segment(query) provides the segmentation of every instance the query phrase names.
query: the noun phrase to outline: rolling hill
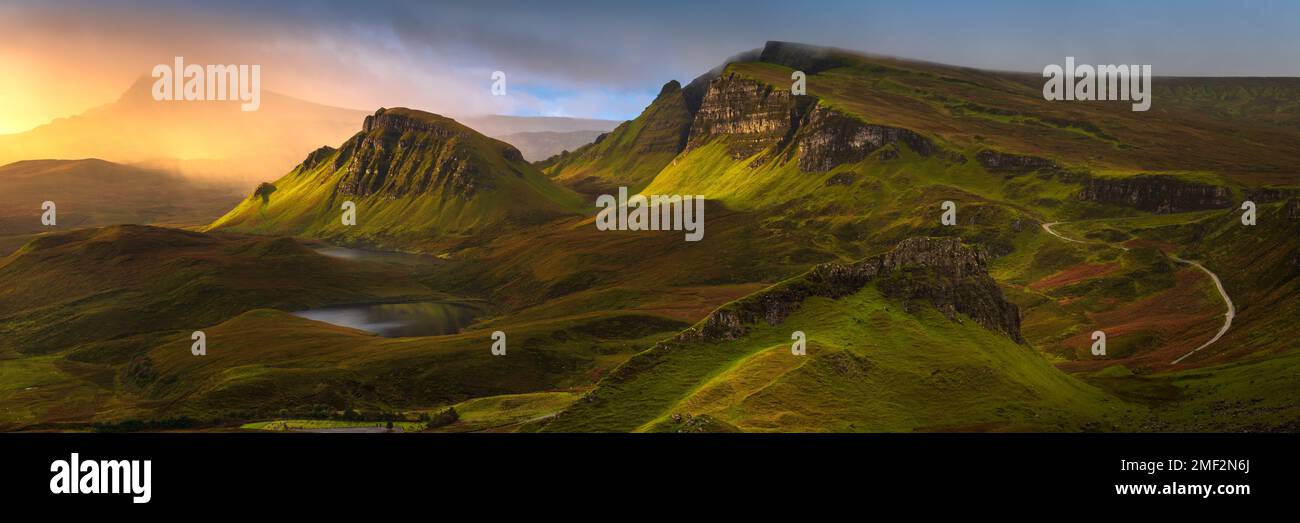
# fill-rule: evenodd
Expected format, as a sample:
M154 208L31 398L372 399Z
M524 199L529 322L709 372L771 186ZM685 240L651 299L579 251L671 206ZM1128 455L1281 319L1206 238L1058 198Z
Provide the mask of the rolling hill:
M97 159L77 160L36 160L20 161L0 167L0 255L5 255L25 243L33 234L118 224L147 224L177 226L194 226L207 224L240 200L239 192L232 187L201 182L166 171L118 164ZM56 203L57 223L51 226L44 225L41 219L42 205L46 200Z
M0 352L42 354L86 347L87 342L100 342L163 329L201 328L255 307L275 307L293 310L326 304L444 297L398 269L368 265L321 255L292 239L219 236L168 228L132 225L117 225L40 236L0 261L0 316L3 320Z
M1028 348L1020 345L1019 318L1015 305L1005 301L984 268L988 254L951 239L918 238L902 242L895 250L851 264L823 264L807 273L721 307L697 325L629 360L600 382L596 388L545 428L556 431L774 431L1079 430L1122 412L1122 405L1095 389L1058 372ZM807 355L792 355L790 337L795 332L807 335Z
M144 163L179 171L187 176L249 188L276 175L323 143L335 143L351 134L365 112L313 103L265 90L258 111L241 112L238 101L181 102L156 102L151 95L152 77L140 77L116 100L78 115L59 119L25 132L0 136L0 164L22 160L99 158L118 163Z
M209 229L272 234L304 235L376 245L445 244L458 242L498 226L523 227L581 213L578 197L550 180L525 161L515 147L482 135L448 118L408 108L382 109L365 119L364 128L337 148L323 147L313 152L290 173L271 184L262 185L240 205L213 223ZM342 204L348 200L357 205L356 227L342 224Z
M380 109L340 146L318 148L281 179L263 185L203 233L128 226L46 235L0 262L1 303L0 326L8 343L0 374L17 377L0 394L11 426L44 427L189 416L206 425L327 417L352 408L429 414L453 406L504 413L512 431L971 431L1294 430L1300 414L1287 392L1300 385L1289 340L1300 334L1287 320L1297 304L1296 237L1297 80L1287 78L1158 79L1152 111L1134 114L1126 104L1046 102L1035 75L980 70L773 41L688 83L669 82L639 117L568 153L529 165L517 149L445 117L409 109ZM412 297L476 301L491 311L457 334L389 339L285 314L296 307L385 301ZM706 239L685 243L679 231L604 231L595 227L591 198L622 186L647 194L704 194ZM419 253L437 262L417 267L321 257L301 242L315 240ZM1213 282L1187 258L1219 273L1239 308L1239 321L1214 345L1175 365L1173 359L1215 335L1225 313ZM188 356L186 333L197 317L224 350L204 360ZM1244 198L1260 202L1260 225L1243 229L1238 208ZM487 350L492 331L508 333L511 354L495 358ZM1108 354L1090 353L1090 333L1108 333ZM807 356L790 354L794 330L807 335ZM807 95L790 92L793 71L807 73ZM356 203L356 226L340 223L344 201ZM941 223L945 201L954 203L955 223ZM213 294L236 297L217 306L202 298ZM85 263L109 268L93 278ZM477 419L465 427L502 427ZM61 407L53 394L77 399Z
M34 160L17 162L0 167L0 223L0 234L13 234L103 226L113 224L152 224L184 226L205 224L239 200L238 192L227 186L205 184L171 173L114 163L96 159L77 160ZM51 227L42 226L39 217L42 202L49 200L57 204L59 223Z

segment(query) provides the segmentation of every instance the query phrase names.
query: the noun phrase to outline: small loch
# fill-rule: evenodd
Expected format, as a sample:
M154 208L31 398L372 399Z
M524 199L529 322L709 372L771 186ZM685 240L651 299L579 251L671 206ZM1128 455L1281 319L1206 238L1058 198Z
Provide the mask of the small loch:
M474 322L483 312L482 308L461 303L441 301L427 301L423 302L363 304L325 307L292 312L295 316L374 333L386 337L411 337L453 334Z

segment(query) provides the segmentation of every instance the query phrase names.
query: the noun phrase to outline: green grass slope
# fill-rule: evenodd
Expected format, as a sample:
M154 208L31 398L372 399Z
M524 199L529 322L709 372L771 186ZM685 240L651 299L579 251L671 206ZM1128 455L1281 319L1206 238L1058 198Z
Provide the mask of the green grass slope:
M602 381L597 389L545 428L550 431L625 431L676 430L683 419L705 416L747 431L899 431L944 430L979 431L1020 430L1067 431L1099 426L1128 407L1087 385L1056 370L1033 351L968 320L954 323L929 306L908 314L900 303L886 299L872 286L842 299L813 298L779 325L757 324L745 337L731 341L652 349L625 364L626 372L618 372ZM808 335L808 355L791 355L791 332L801 330Z
M501 226L522 227L581 213L579 196L557 185L525 161L514 147L484 136L447 118L413 109L382 109L367 119L365 128L338 148L321 148L283 178L260 189L208 228L262 234L306 235L344 242L394 247L417 248L455 243ZM352 201L357 210L356 226L342 224L343 202Z
M892 251L850 265L828 264L722 307L694 327L637 355L604 378L592 392L561 414L546 430L563 431L729 430L788 431L1047 430L1113 429L1133 412L1130 407L1058 371L1030 347L1019 344L1018 316L983 270L987 254L949 239L917 239L904 242ZM807 356L792 355L791 340L796 330L808 336Z
M174 329L190 331L202 329L253 308L274 307L291 310L331 304L438 298L447 296L413 280L405 271L322 256L292 239L214 235L155 227L123 225L42 236L0 262L0 353L41 354L75 349L80 359L90 361L122 361L138 348L138 340L128 340L129 336Z
M34 234L126 223L180 226L205 225L240 201L239 193L231 187L206 184L171 173L114 163L97 159L75 160L28 160L0 166L0 240ZM42 204L52 200L57 206L57 225L45 226L42 222ZM0 256L13 250L0 245Z
M663 87L656 99L636 118L622 124L593 143L538 163L549 176L586 194L612 193L620 186L629 187L631 191L640 190L666 165L671 161L684 146L692 115L679 82L671 81Z

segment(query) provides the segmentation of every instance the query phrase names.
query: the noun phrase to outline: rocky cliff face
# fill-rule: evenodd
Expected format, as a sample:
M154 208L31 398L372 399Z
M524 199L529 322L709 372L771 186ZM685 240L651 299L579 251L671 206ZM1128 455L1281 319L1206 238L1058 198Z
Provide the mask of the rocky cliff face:
M1246 199L1254 202L1260 204L1277 202L1300 196L1300 189L1284 187L1262 187L1255 189L1248 193Z
M1052 171L1059 170L1060 166L1051 160L1033 156L1009 154L991 150L984 150L976 154L976 160L987 170L991 172L1012 173L1022 173L1038 171Z
M692 124L686 150L694 149L718 137L725 137L728 154L734 159L743 159L769 149L772 155L798 155L799 169L812 172L826 172L841 164L861 161L874 151L891 144L903 144L924 157L940 151L932 141L907 129L870 124L820 104L816 98L809 96L793 96L790 91L735 74L724 74L711 82Z
M908 308L914 302L924 302L933 306L950 319L958 320L958 313L965 314L984 327L1003 334L1018 342L1022 342L1018 307L1006 300L986 269L988 254L981 248L964 245L958 239L921 237L904 240L893 251L851 264L831 263L820 265L804 275L733 303L710 314L701 324L682 333L676 342L731 340L743 336L747 331L747 326L762 321L775 325L780 323L801 306L804 300L814 296L837 299L851 294L874 282L886 297L902 300Z
M815 105L804 120L800 122L799 132L795 139L801 170L813 172L826 172L841 164L859 162L878 149L890 144L902 143L924 157L933 154L939 149L931 141L914 132L906 129L868 124L821 105Z
M744 159L768 148L781 145L791 134L801 116L797 99L787 90L781 90L767 84L733 74L726 74L711 82L692 124L686 149L694 149L719 136L727 136L727 151L733 159Z
M1232 207L1232 192L1226 187L1184 180L1172 176L1158 175L1142 175L1125 178L1105 178L1089 177L1084 180L1082 189L1078 194L1078 199L1099 203L1125 206L1156 213L1174 213Z
M378 194L393 198L437 191L467 197L478 191L491 188L491 181L485 174L484 164L493 160L483 158L484 151L474 142L487 140L448 118L418 111L381 109L373 115L366 117L362 132L345 143L335 161L335 166L346 170L337 188L341 194L365 196ZM518 149L496 141L497 151L492 151L507 162L524 162Z
M335 148L328 146L322 146L311 153L305 158L301 164L301 171L307 171L313 169L325 159L335 152Z
M1300 199L1293 198L1287 201L1283 209L1283 215L1288 219L1294 221L1300 221Z

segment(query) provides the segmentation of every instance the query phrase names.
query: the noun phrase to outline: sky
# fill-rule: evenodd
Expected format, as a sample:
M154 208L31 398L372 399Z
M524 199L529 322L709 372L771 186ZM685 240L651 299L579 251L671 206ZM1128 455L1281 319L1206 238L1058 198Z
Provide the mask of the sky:
M766 40L795 41L980 68L1037 72L1072 55L1078 63L1149 63L1156 75L1235 75L1300 76L1300 2L1273 0L1214 2L1201 0L1052 2L735 0L705 1L366 1L60 1L0 0L0 133L17 132L112 101L156 65L182 55L188 63L262 65L262 88L315 102L371 111L379 107L407 106L450 115L487 114L536 115L626 119L636 116L669 79L686 82L740 52L761 47ZM506 72L507 97L491 95L492 72Z

